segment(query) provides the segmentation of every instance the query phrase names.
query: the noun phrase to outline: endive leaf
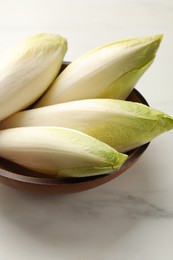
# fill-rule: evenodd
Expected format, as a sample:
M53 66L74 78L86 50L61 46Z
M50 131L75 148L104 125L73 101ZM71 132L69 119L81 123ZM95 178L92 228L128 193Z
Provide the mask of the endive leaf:
M171 116L142 104L134 102L110 99L91 99L85 100L73 101L30 110L17 113L13 116L5 120L1 124L1 128L21 127L28 126L53 126L51 125L75 129L81 131L98 139L106 143L122 153L144 144L161 134L172 129L173 127L173 119Z
M153 62L153 60L151 60L151 61L141 68L125 73L125 74L117 79L117 80L107 87L106 91L100 94L97 98L108 97L106 98L126 99L126 98L133 89L135 85L144 73L151 65ZM114 91L115 89L116 87L116 92Z
M95 98L110 98L125 99L129 94L138 80L153 62L155 55L160 44L162 38L161 34L153 37L145 37L112 43L95 49L83 55L71 63L58 77L36 105L38 107L75 100Z
M57 127L24 127L22 128L18 128L3 130L0 131L0 156L17 163L30 169L57 177L82 177L95 175L109 173L115 169L119 169L128 157L128 156L117 152L116 150L96 139L85 134L75 130Z
M41 34L33 36L27 39L22 43L13 49L3 60L0 65L0 120L1 120L24 108L28 106L39 98L50 85L53 81L57 75L59 71L65 54L67 49L67 44L66 40L62 37L58 35L54 34Z

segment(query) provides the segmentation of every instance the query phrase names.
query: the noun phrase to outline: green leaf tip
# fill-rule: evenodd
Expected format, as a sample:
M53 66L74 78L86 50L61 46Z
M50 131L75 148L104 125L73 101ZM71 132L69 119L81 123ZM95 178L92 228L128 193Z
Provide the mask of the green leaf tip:
M163 38L163 34L157 34L159 35L150 36L146 36L133 38L125 40L117 41L116 44L121 46L122 47L129 47L136 46L142 44L146 44L156 42L159 44L160 44Z
M23 51L23 58L25 54L25 58L26 57L32 54L37 54L38 51L42 50L45 54L50 52L54 52L55 51L61 46L62 50L60 51L65 54L67 50L68 46L67 39L58 34L53 34L43 33L41 34L37 34L27 38L23 43L22 42L21 48Z
M29 39L25 40L31 43L35 43L39 42L39 44L41 43L45 44L47 41L48 45L49 43L54 44L55 44L55 46L60 43L65 45L66 47L67 45L67 39L58 34L53 34L41 33L43 34L38 34L28 38Z

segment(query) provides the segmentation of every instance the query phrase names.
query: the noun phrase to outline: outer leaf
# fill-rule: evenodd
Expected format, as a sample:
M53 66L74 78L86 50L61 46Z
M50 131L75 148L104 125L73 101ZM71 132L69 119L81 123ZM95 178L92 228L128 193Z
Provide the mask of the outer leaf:
M117 42L112 43L95 49L73 61L56 79L50 88L36 105L36 107L45 106L53 104L76 100L94 98L112 98L125 99L129 94L138 80L153 62L155 55L160 44L162 38L161 34L153 37L146 37Z
M59 177L82 177L95 175L109 173L115 169L119 169L128 157L128 156L117 152L116 150L96 139L78 131L70 129L55 127L25 127L21 128L17 128L4 130L0 131L0 156L13 161L30 169L43 173Z
M173 128L173 118L167 114L138 103L127 101L108 99L91 99L89 100L85 100L75 101L49 106L30 110L21 112L2 122L1 128L43 125L51 125L76 129L94 137L106 143L121 152L125 152L148 142L159 135Z
M40 34L29 38L21 44L12 50L1 63L0 68L0 120L1 120L26 107L38 99L50 85L53 81L57 75L61 66L63 58L66 52L67 48L67 43L65 39L58 35L50 34Z

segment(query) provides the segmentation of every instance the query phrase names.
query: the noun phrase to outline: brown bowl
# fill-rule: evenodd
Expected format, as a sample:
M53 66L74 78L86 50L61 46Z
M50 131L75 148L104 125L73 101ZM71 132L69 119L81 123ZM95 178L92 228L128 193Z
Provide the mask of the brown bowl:
M77 178L61 179L50 177L44 176L36 172L27 169L23 167L4 159L0 158L0 182L9 186L11 186L24 191L28 191L38 193L62 194L78 192L90 189L96 187L105 183L113 179L121 174L131 167L139 158L143 153L146 149L148 147L149 143L141 146L129 152L128 153L129 157L119 170L111 172L112 173L98 176ZM148 105L147 101L144 98L135 88L131 93L127 99L134 102L142 103ZM64 62L61 69L62 70L70 63Z

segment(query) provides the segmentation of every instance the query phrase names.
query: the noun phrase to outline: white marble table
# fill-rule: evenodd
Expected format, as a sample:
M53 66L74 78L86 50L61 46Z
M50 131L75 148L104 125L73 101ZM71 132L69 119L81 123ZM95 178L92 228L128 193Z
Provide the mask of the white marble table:
M116 179L98 188L72 195L50 196L34 195L18 191L0 184L0 260L105 260L169 260L173 259L173 133L169 132L154 140L139 161L128 171ZM79 0L22 0L0 0L0 55L15 42L29 35L42 32L52 32L61 34L68 38L69 48L66 60L71 60L90 49L108 42L132 37L164 33L164 38L155 61L152 66L135 87L145 96L151 106L173 115L173 0L126 0L106 0L89 0L85 1Z

